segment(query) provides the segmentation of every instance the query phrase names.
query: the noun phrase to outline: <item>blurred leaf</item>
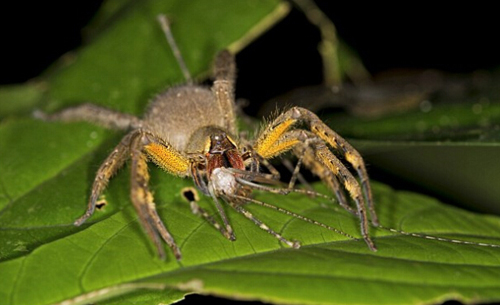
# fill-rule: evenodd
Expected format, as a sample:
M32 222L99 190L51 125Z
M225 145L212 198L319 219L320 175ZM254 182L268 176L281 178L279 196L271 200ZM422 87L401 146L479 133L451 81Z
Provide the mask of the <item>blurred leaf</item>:
M355 118L341 114L327 117L327 120L336 131L351 140L362 153L368 163L381 169L388 173L407 179L471 209L500 214L500 189L497 184L500 179L500 165L498 158L500 151L500 104L497 99L490 102L483 102L489 98L483 96L468 101L457 103L449 96L447 100L432 104L426 100L419 109L380 118L369 119Z
M329 118L335 125L336 130L351 138L398 142L408 141L417 142L438 142L442 145L480 145L497 146L500 141L500 103L454 103L433 105L429 102L423 102L425 110L410 111L381 118L367 119L356 119L342 115Z
M31 84L17 85L12 85L8 86L0 87L0 119L8 115L20 114L32 111L33 107L39 102L43 93L43 87L39 84L29 83Z
M164 13L170 20L173 34L190 71L194 75L207 74L210 69L215 53L239 40L245 40L247 35L254 35L255 27L262 32L266 29L258 26L262 22L270 27L270 20L276 22L288 11L285 5L278 5L278 1L243 1L235 2L220 0L211 2L203 1L190 1L188 5L182 1L162 1L158 3L154 1L128 2L125 7L109 9L109 5L105 5L111 12L106 13L105 21L114 23L104 28L102 33L92 41L91 46L83 49L71 56L66 56L66 61L72 63L67 67L51 74L51 86L46 107L50 110L87 101L103 105L125 112L141 114L151 96L165 88L184 81L175 58L156 19L157 14Z
M294 0L293 4L297 6L304 14L311 24L315 25L321 33L321 41L318 46L318 50L322 58L323 66L323 82L326 87L335 86L339 86L348 79L354 82L362 82L369 78L369 74L358 55L355 51L348 46L345 42L338 38L336 27L330 19L321 10L313 0Z

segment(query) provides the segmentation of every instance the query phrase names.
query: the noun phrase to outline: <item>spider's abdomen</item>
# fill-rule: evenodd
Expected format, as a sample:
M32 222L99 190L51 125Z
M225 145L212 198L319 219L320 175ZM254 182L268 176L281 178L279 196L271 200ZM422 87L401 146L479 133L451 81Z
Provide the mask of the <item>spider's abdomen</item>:
M211 90L205 87L190 85L187 85L173 88L155 97L144 117L145 128L153 131L159 136L170 143L177 151L186 151L186 147L191 136L194 132L203 127L210 126L214 126L222 128L228 124L224 122L224 114L228 109L221 109L215 99Z

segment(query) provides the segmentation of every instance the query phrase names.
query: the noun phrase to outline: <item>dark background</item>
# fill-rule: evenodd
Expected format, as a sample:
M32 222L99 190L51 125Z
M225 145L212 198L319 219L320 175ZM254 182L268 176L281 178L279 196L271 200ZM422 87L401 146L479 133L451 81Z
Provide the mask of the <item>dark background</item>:
M336 3L326 0L316 1L335 23L340 37L358 52L369 71L375 74L388 69L421 69L432 68L455 72L469 72L479 69L489 69L500 65L498 35L500 22L495 8L455 4L451 6L438 7L424 4L406 4L402 6L389 6ZM84 43L80 30L90 21L102 1L94 0L81 0L68 2L50 1L26 4L18 3L0 4L4 16L0 20L0 56L0 84L24 82L38 75L60 56ZM321 83L321 62L316 50L320 37L315 27L309 24L300 12L293 10L289 16L274 28L238 55L238 95L256 102L269 98L300 85ZM260 80L258 89L253 86L254 80Z
M358 52L369 71L374 75L390 69L438 69L450 72L466 73L481 69L492 69L500 65L499 24L498 11L491 7L463 5L455 3L451 6L438 7L434 4L408 3L398 6L362 5L358 3L333 3L327 0L316 1L335 23L339 36ZM0 19L0 84L20 83L37 76L62 55L84 43L80 30L90 21L102 1L93 0L64 1L47 1L27 4L0 4L4 17ZM237 57L238 73L237 96L246 98L256 105L296 87L321 83L321 61L316 49L320 36L318 30L310 24L300 12L294 10L283 21L240 53ZM234 302L190 295L182 304L186 304L213 301L219 304L229 304ZM249 109L249 113L256 113L256 109Z

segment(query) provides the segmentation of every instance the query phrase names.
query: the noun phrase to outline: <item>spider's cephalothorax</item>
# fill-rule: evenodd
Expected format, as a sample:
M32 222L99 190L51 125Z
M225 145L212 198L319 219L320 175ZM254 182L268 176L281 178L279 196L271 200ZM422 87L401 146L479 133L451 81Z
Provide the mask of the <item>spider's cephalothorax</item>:
M161 239L169 245L177 259L181 258L180 250L157 213L152 194L148 186L149 177L146 163L151 160L167 172L180 177L191 177L197 186L203 193L212 197L223 222L223 227L196 203L192 202L192 211L202 216L230 240L234 240L235 236L218 198L268 232L291 247L298 247L298 243L287 240L265 225L244 208L242 203L248 195L248 186L240 182L253 181L258 175L259 164L288 151L294 153L305 166L324 181L336 194L341 205L360 219L361 235L371 250L376 249L368 233L368 208L372 223L379 224L374 209L370 186L364 163L360 155L352 146L320 120L315 114L304 108L294 107L284 112L268 123L258 134L256 138L241 146L237 142L238 129L236 125L234 95L235 66L233 54L225 50L216 55L213 86L209 88L191 84L190 78L187 85L170 89L155 97L142 119L91 104L86 104L66 109L54 114L37 113L38 117L47 120L75 121L80 120L89 121L102 126L129 131L99 168L94 181L86 213L74 223L79 226L92 215L97 201L112 176L130 159L131 178L130 183L131 199L145 230L155 244L161 258L166 257ZM358 172L360 183L351 173L332 151L336 151ZM350 208L343 190L347 191L356 205L356 209Z

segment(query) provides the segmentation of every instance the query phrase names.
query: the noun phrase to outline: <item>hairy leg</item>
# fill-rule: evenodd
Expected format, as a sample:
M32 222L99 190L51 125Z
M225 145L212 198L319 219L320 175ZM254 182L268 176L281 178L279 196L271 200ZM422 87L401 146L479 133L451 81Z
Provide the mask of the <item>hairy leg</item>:
M172 236L168 231L157 213L154 201L153 196L148 187L149 177L147 165L147 156L143 151L145 136L140 130L132 140L130 149L131 155L131 198L135 208L140 218L142 225L155 244L160 258L165 259L165 253L161 242L159 236L165 241L172 250L177 260L181 260L181 253Z
M215 96L219 106L225 115L224 121L227 122L227 126L225 126L232 135L237 135L234 92L234 84L236 75L236 71L234 57L228 50L223 50L217 54L215 61L214 74L215 79L213 85L212 90Z
M299 139L292 137L283 137L287 132L295 126L302 122L308 125L310 131L320 138L333 149L344 157L346 161L350 163L357 172L363 189L368 209L370 213L372 223L376 226L380 225L374 208L372 192L365 164L360 154L344 139L324 123L312 112L304 108L298 107L293 107L277 117L260 132L255 145L255 151L265 158L270 158L280 154L292 148L300 143Z
M73 223L78 227L82 224L94 213L96 202L106 187L110 179L123 165L128 158L130 150L129 150L131 139L134 136L135 132L131 132L123 138L119 144L112 151L101 165L96 174L93 184L87 210L88 211Z
M52 114L48 114L38 110L33 113L34 117L46 121L61 121L65 122L84 121L93 123L106 128L113 129L126 130L130 128L139 128L141 124L141 120L133 115L123 113L89 103L87 103L64 109L58 112Z

